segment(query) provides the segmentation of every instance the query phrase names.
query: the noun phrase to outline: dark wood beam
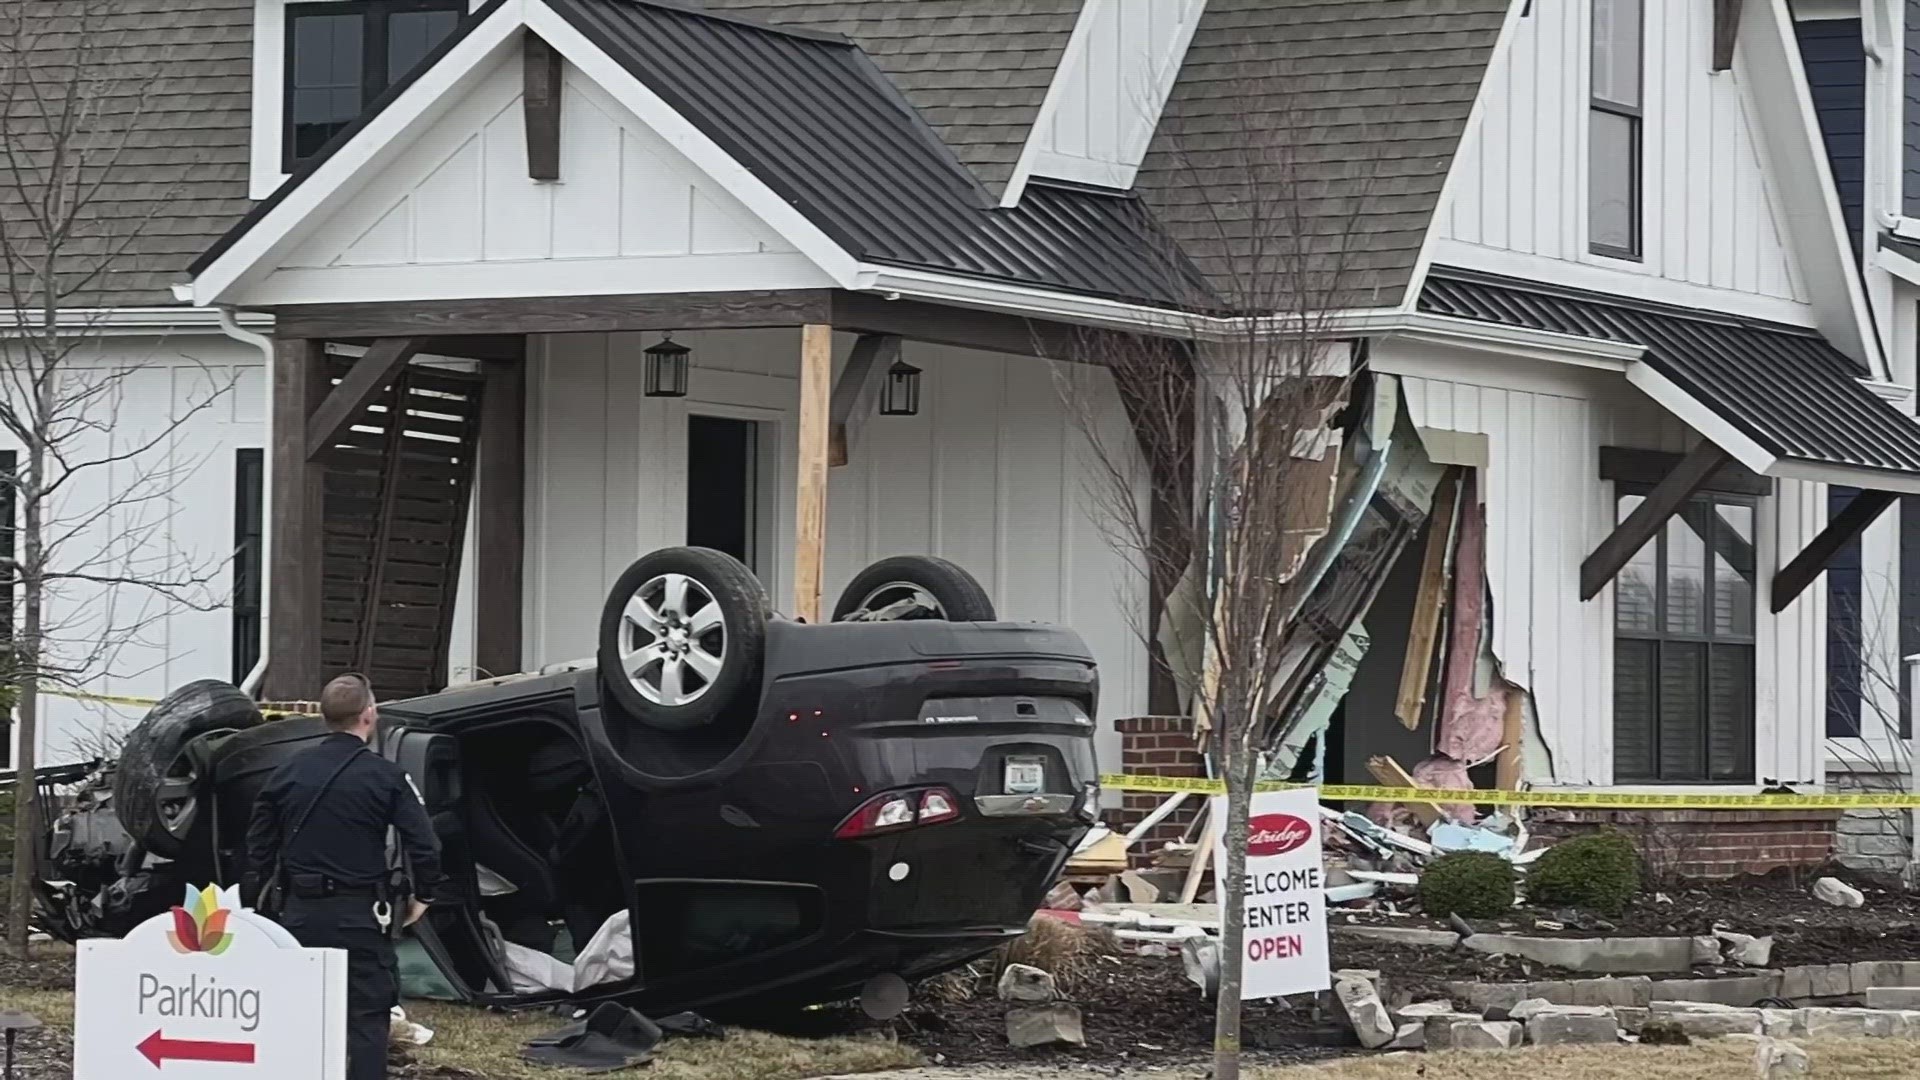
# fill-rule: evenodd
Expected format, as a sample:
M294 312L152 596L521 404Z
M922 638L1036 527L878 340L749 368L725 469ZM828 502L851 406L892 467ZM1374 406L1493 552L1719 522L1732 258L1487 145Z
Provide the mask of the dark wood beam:
M523 49L524 91L523 102L529 178L538 181L556 181L560 179L561 116L563 61L559 54L537 34L529 30L525 33Z
M1070 324L904 299L890 300L876 294L843 292L833 294L835 329L900 336L905 339L967 348L1062 360L1086 360L1085 330Z
M832 304L828 290L784 290L663 294L502 298L472 300L280 306L273 308L278 336L333 339L423 336L760 328L785 327L828 321Z
M525 534L525 412L527 367L524 362L491 361L484 364L475 499L475 646L475 662L481 676L490 677L519 672L523 663L523 589Z
M307 455L307 419L329 388L322 341L277 339L271 376L273 433L267 466L272 478L268 527L271 536L267 631L269 659L262 690L269 700L313 700L322 688L321 656L324 468Z
M851 449L850 424L856 407L863 399L865 390L874 380L876 372L884 372L900 355L900 340L898 336L867 334L858 338L833 388L830 412L830 466L842 466L848 463Z
M1715 444L1703 441L1691 451L1595 549L1582 563L1580 571L1580 598L1584 601L1598 594L1648 541L1652 540L1671 518L1732 456Z
M1712 71L1719 72L1731 69L1742 8L1742 0L1714 0L1713 42Z
M309 459L317 458L324 450L335 444L379 394L389 386L424 344L420 338L380 338L373 343L308 418L306 452Z
M494 334L432 337L424 340L418 355L478 360L518 361L524 354L525 337L519 334ZM378 339L361 337L329 337L331 343L368 348Z
M1604 480L1652 486L1658 483L1673 471L1683 459L1683 454L1614 446L1601 446L1599 452L1599 477ZM1754 472L1736 461L1729 461L1711 476L1701 490L1719 493L1766 497L1774 492L1774 480Z
M1826 568L1841 547L1864 532L1897 498L1896 493L1876 490L1863 490L1857 494L1839 514L1832 517L1825 528L1808 542L1807 546L1780 570L1773 579L1770 609L1778 614L1796 599Z

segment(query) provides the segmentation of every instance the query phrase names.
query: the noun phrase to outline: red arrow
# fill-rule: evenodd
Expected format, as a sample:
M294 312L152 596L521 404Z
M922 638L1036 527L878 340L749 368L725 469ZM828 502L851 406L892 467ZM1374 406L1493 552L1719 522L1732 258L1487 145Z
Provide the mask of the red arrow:
M158 1069L168 1060L253 1064L255 1060L255 1044L241 1043L168 1039L161 1030L157 1030L135 1047Z

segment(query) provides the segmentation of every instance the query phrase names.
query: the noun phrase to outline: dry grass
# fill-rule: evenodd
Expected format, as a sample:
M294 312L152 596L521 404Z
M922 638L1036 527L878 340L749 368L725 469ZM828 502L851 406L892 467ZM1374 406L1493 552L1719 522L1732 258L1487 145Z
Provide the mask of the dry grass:
M650 1080L779 1080L911 1068L923 1063L918 1052L877 1038L800 1040L735 1029L723 1040L671 1039L662 1045L648 1073ZM555 1029L565 1022L554 1017L492 1013L453 1004L412 1002L407 1007L410 1018L433 1029L436 1037L429 1046L404 1051L426 1076L468 1075L491 1080L552 1080L567 1073L521 1061L518 1054L529 1037ZM0 1009L20 1009L33 1013L49 1026L71 1032L74 1003L70 992L0 986Z
M1327 1065L1256 1071L1253 1080L1545 1080L1724 1080L1753 1076L1753 1044L1732 1040L1712 1040L1681 1048L1624 1046L1517 1050L1512 1052L1411 1054L1349 1059ZM1920 1044L1903 1040L1863 1039L1799 1042L1810 1055L1812 1077L1854 1080L1893 1080L1920 1077Z
M1118 942L1108 932L1048 917L1036 916L1029 922L1026 934L1006 944L995 954L992 974L995 981L1007 965L1019 963L1045 970L1054 976L1055 984L1063 994L1073 996L1091 974L1100 957L1117 954Z

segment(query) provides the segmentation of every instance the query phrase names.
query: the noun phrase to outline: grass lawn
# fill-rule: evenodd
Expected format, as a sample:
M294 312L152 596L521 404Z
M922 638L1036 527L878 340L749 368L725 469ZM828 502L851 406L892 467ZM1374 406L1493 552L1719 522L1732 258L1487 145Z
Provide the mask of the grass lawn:
M923 1063L919 1054L910 1048L874 1039L797 1040L734 1028L724 1040L671 1039L662 1045L646 1075L657 1080L777 1080L915 1067ZM492 1013L452 1004L417 1002L408 1006L409 1017L436 1031L431 1045L407 1050L417 1072L428 1077L465 1074L492 1080L551 1080L571 1073L535 1066L518 1058L525 1039L562 1025L556 1017ZM32 1013L52 1027L71 1032L73 1007L71 992L0 986L0 1009L21 1009Z
M1325 1065L1256 1071L1253 1080L1541 1080L1725 1080L1752 1076L1754 1047L1751 1043L1713 1039L1683 1048L1626 1046L1593 1047L1477 1053L1461 1052L1353 1058ZM1809 1054L1812 1077L1875 1080L1920 1077L1920 1044L1895 1038L1797 1042Z

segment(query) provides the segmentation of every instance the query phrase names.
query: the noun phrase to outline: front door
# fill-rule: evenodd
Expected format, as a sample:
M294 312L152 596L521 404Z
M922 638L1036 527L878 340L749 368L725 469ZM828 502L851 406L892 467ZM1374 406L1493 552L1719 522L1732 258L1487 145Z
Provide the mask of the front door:
M688 415L686 544L730 553L766 581L770 566L770 521L763 495L762 424L757 421L710 415Z

